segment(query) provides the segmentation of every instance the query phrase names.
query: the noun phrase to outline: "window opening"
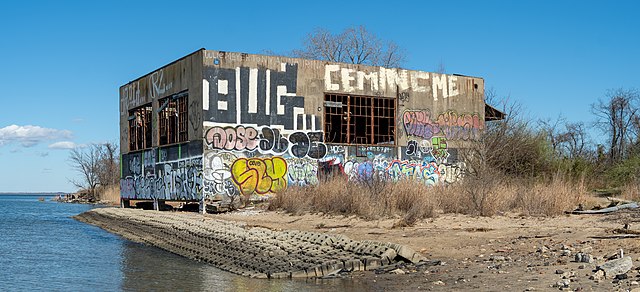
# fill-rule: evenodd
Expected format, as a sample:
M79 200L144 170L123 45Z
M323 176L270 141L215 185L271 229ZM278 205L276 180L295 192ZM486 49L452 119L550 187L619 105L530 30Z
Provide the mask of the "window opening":
M148 104L129 111L129 145L130 151L132 151L149 148L152 146L152 131L151 126L152 112L152 108L151 104Z
M159 128L159 145L164 145L183 142L187 141L188 137L187 128L187 116L188 112L187 103L188 94L183 92L166 98L158 100L160 105L158 118Z
M325 97L325 141L331 143L371 145L395 145L395 123L396 101L392 98L327 94Z

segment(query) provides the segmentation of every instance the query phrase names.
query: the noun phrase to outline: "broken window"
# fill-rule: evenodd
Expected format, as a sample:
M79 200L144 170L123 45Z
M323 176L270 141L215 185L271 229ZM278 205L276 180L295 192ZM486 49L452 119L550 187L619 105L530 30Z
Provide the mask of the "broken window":
M361 96L327 94L325 97L325 141L331 143L371 145L394 145L395 129L395 117L396 101L392 98Z
M152 131L151 126L152 112L152 108L151 104L148 104L129 111L129 150L133 151L152 147Z
M187 92L182 92L169 97L165 98L159 100L160 107L159 108L158 122L159 126L159 145L164 145L183 142L187 141L188 137L187 130L187 116L188 112L187 105L187 100L188 96Z

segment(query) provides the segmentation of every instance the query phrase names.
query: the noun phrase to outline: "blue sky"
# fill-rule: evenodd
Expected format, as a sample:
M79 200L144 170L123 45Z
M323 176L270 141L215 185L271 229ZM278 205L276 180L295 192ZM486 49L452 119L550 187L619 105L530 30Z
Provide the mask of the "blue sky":
M349 26L364 25L382 38L396 41L409 55L405 68L435 72L441 62L448 72L484 77L486 86L524 105L527 116L534 119L555 118L561 114L571 121L593 122L589 107L610 88L640 88L639 68L640 26L640 2L633 1L424 1L406 2L370 1L361 4L354 1L184 1L17 1L0 3L0 86L0 192L33 191L75 191L69 180L76 177L68 162L69 146L118 140L118 88L129 81L200 48L251 53L286 52L300 47L304 36L315 28L322 27L337 32ZM596 130L593 139L599 139Z

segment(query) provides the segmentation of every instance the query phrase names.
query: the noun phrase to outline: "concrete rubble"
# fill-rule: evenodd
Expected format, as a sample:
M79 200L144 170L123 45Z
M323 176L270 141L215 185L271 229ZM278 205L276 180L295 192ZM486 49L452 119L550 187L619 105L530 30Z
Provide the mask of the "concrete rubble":
M217 220L203 217L199 219L190 214L184 214L172 212L161 212L114 208L101 208L88 211L75 217L77 220L100 227L106 230L120 235L130 240L155 246L182 256L211 264L219 268L233 273L256 278L289 278L330 277L342 272L374 270L404 262L417 264L426 260L422 255L405 246L391 243L374 241L354 241L342 235L331 235L324 233L289 230L283 231L276 231L260 227L252 227L239 222Z
M606 262L601 265L597 266L597 269L603 271L605 277L613 278L614 277L625 274L633 268L633 262L631 257L627 256L622 258L609 261Z

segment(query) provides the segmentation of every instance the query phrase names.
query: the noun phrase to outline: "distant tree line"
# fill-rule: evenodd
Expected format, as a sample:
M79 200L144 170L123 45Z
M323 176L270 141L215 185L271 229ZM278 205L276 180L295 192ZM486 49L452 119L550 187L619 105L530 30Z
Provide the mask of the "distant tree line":
M640 182L640 95L636 89L619 88L609 90L596 102L591 105L594 120L590 121L571 122L562 117L535 121L522 115L523 109L516 103L510 102L508 98L498 98L493 91L487 89L486 98L488 103L500 105L507 116L504 120L488 122L481 141L465 153L466 158L478 165L475 169L482 169L512 177L529 178L551 177L559 173L576 177L585 177L593 188L620 187L630 183ZM595 127L604 138L601 143L595 143L588 131L588 127Z

